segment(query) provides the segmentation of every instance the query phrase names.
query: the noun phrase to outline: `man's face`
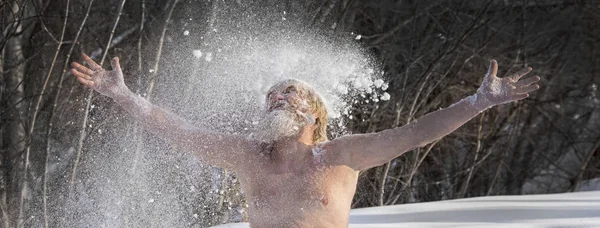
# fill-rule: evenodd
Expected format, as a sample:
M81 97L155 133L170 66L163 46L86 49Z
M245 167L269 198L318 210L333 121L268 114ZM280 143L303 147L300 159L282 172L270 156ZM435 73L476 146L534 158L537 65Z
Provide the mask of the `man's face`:
M275 89L271 91L267 94L267 112L271 112L275 110L285 110L293 112L297 112L306 113L310 111L310 106L308 101L306 97L306 93L295 86L291 85L280 89Z
M315 122L314 115L310 113L311 107L304 91L293 85L289 85L280 89L273 89L266 95L267 102L265 115L259 123L256 134L257 139L266 142L276 141L281 138L297 136L300 131L300 129L308 124L314 124Z

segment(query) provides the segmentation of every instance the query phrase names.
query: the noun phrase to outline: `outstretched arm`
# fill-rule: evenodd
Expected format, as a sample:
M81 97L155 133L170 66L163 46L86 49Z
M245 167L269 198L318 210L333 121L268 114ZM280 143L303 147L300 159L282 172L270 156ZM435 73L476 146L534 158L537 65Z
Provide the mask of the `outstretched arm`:
M82 57L89 67L87 67L75 62L72 65L73 68L71 72L76 76L78 81L87 86L104 95L112 98L131 115L139 120L149 131L170 142L179 146L188 151L194 152L203 160L213 165L235 170L248 165L249 164L241 164L252 160L251 153L256 146L254 142L247 140L243 137L216 133L202 130L190 124L173 113L152 104L147 100L140 96L136 95L126 87L124 81L118 58L112 59L111 63L113 71L109 71L105 70L84 53Z
M332 148L336 153L330 155L333 163L347 165L356 170L363 170L383 164L411 149L424 146L451 133L484 110L493 106L519 100L528 97L528 93L536 90L540 87L534 83L541 79L537 76L519 80L531 71L531 68L527 68L507 77L497 78L497 62L492 60L488 71L478 92L444 109L430 113L412 122L401 127L386 130L376 133L352 135L341 137L330 142L324 149Z

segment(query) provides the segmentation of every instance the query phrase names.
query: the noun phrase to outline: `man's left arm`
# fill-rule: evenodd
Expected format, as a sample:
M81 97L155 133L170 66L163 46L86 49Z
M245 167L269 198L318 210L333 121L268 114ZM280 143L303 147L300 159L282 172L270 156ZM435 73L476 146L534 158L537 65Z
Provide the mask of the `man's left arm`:
M497 62L492 60L488 71L477 93L462 100L444 109L430 113L404 126L375 133L350 135L338 138L323 145L324 150L332 150L336 152L327 154L328 160L332 163L340 165L346 165L356 170L362 170L381 165L406 152L418 147L422 147L451 133L484 110L493 106L527 98L529 93L538 89L536 82L540 80L538 76L520 79L530 72L532 68L527 68L509 76L501 78L497 77Z

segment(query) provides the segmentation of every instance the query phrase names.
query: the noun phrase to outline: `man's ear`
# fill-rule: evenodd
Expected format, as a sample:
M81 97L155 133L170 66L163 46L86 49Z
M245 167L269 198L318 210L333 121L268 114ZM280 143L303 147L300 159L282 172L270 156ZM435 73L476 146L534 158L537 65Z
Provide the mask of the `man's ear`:
M311 111L311 114L314 116L315 120L319 118L318 115L317 111Z
M314 119L314 123L313 123L316 127L316 124L319 119L319 117L315 111L312 111L311 113Z

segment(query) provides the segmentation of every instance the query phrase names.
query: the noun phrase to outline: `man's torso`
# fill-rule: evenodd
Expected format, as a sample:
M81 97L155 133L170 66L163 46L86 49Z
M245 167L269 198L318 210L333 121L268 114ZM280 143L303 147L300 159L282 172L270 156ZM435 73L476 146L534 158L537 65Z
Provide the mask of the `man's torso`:
M240 180L248 200L250 223L253 227L347 227L349 212L358 177L358 172L346 166L327 166L321 163L318 159L307 156L306 160L298 162L296 167L282 167L268 159L264 159L257 167L253 167L244 175L240 175Z

